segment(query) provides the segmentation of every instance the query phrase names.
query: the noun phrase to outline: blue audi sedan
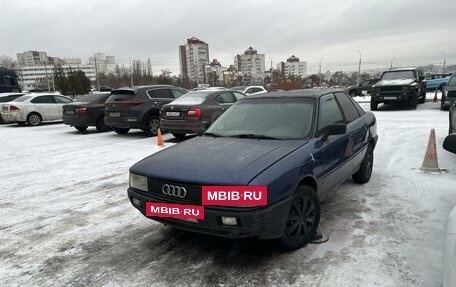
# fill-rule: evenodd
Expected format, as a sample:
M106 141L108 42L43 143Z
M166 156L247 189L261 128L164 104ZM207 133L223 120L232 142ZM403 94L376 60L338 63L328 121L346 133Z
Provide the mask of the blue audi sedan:
M376 119L372 112L366 112L350 97L344 91L331 89L315 90L311 89L261 94L241 99L216 120L205 133L156 153L131 166L128 196L133 206L149 218L185 230L229 238L243 238L276 239L281 247L286 250L298 249L313 239L320 221L320 202L329 196L342 182L351 177L354 182L362 184L368 182L372 173L375 147L377 142ZM268 194L254 205L251 200L234 202L242 196L250 195L259 187ZM204 217L179 216L192 208L199 208L198 212L204 212Z

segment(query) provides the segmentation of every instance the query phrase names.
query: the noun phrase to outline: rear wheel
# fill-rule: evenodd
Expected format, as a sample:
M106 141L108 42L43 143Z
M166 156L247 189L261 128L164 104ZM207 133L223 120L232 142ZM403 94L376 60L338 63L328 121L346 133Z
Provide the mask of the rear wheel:
M349 95L352 97L356 97L357 96L357 92L355 90L351 90L353 91L350 91Z
M75 129L81 132L86 131L88 127L89 126L75 126Z
M320 218L320 203L315 191L312 187L305 185L297 187L289 212L286 223L285 230L283 237L279 239L279 243L282 248L286 250L294 250L302 247L312 240L318 227Z
M97 132L101 133L102 132L110 131L112 129L109 126L105 125L104 118L103 116L102 116L98 118L96 122L96 128Z
M367 183L370 179L372 173L374 156L373 153L374 148L372 144L369 144L364 158L358 171L352 175L353 180L357 183Z
M416 109L417 107L417 95L412 95L409 99L409 107L412 109Z
M184 139L186 135L185 133L172 133L173 136L178 139Z
M373 112L374 111L378 109L378 103L372 96L371 98L370 104L370 108Z
M146 120L144 131L145 132L147 136L151 137L152 136L156 136L160 127L160 122L158 118L159 117L151 116Z
M30 113L27 117L27 123L32 126L36 126L40 124L42 120L42 118L40 114L33 112L34 113Z
M113 130L118 134L126 134L128 133L130 129L128 128L119 128L113 127Z

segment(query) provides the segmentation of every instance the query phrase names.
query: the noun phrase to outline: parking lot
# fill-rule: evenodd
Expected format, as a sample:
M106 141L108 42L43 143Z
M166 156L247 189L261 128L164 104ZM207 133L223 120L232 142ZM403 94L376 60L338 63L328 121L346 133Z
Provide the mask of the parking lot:
M1 154L0 180L1 184L0 211L1 220L0 277L3 286L266 286L442 286L442 265L447 217L456 202L456 156L442 149L442 142L448 131L448 112L440 111L440 105L429 101L413 110L398 106L380 106L376 112L379 140L375 152L374 170L370 182L360 186L347 180L330 199L322 204L321 232L329 237L329 241L322 244L310 244L296 251L288 253L275 249L273 243L253 240L228 240L180 231L147 219L131 206L126 194L129 166L162 148L157 146L155 137L149 138L140 131L133 131L125 135L118 135L113 132L97 133L91 127L83 134L61 123L44 124L35 128L10 124L0 126ZM439 174L427 174L420 171L431 128L435 128L440 167L447 170ZM180 142L166 133L164 137L166 147ZM365 110L369 110L369 103L360 103Z

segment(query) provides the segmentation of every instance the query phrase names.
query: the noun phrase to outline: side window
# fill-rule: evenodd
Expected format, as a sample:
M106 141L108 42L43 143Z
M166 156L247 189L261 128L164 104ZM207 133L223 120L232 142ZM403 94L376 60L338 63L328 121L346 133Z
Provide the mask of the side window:
M317 128L320 133L324 131L325 128L331 124L336 123L344 123L343 117L339 107L336 101L334 94L328 94L320 97L319 105L318 122Z
M54 97L52 96L39 96L31 100L32 103L42 103L44 104L55 103Z
M171 90L175 98L179 98L181 96L185 94L185 92L180 90L173 89Z
M250 89L246 90L245 94L248 94L253 93L253 88L248 88Z
M336 93L335 93L337 100L339 103L345 116L347 123L350 123L360 117L356 108L348 97L345 93L338 92Z
M71 103L72 101L70 99L60 96L54 96L55 98L56 103Z
M147 93L148 94L150 98L174 98L174 96L171 91L170 89L156 89L154 90L148 90Z
M235 102L236 100L233 95L229 92L223 92L217 96L215 100L220 104L231 104Z

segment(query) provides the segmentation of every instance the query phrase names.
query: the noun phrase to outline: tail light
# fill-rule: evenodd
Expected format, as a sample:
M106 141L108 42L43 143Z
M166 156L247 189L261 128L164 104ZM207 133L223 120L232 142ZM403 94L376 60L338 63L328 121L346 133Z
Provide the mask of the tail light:
M198 109L191 108L190 110L189 108L187 115L190 117L201 117L201 111L202 110Z
M10 111L19 111L21 110L17 107L13 105L10 106Z
M79 108L75 109L75 112L78 113L86 113L88 109L84 107L85 108Z
M143 102L137 101L124 101L126 102L122 102L122 106L123 105L127 107L132 107L137 106L143 104Z

